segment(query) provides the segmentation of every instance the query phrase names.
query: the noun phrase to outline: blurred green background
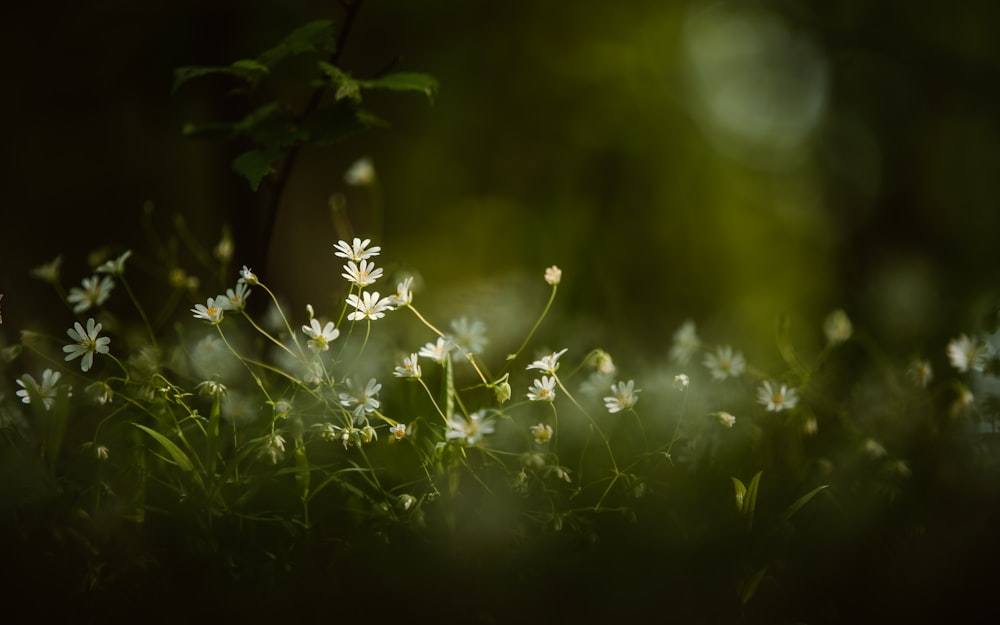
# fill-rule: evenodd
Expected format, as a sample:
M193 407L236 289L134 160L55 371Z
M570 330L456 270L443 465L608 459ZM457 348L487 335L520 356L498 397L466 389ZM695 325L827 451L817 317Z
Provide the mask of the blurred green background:
M1000 19L1000 6L992 2L761 1L505 2L376 0L363 3L340 60L347 71L366 77L384 68L431 73L442 86L433 106L417 95L389 93L365 101L393 127L362 134L334 147L303 150L282 201L269 249L261 249L253 226L268 198L267 184L255 195L228 166L239 147L185 139L183 123L233 118L244 105L205 80L171 95L172 69L184 65L223 64L257 54L306 21L327 18L342 23L343 7L335 2L92 0L60 6L21 3L4 9L6 74L3 100L5 201L0 236L0 287L7 326L29 327L50 314L65 323L65 311L44 309L46 285L27 277L27 270L63 253L66 284L86 276L85 255L98 246L148 248L139 226L143 203L150 200L166 233L172 213L182 213L196 236L211 247L228 222L237 234L236 266L246 263L295 304L325 304L341 288L340 265L329 245L341 236L330 219L329 196L343 192L355 232L381 243L387 268L418 270L432 311L495 310L499 301L536 313L543 267L558 263L565 271L555 331L641 359L661 359L675 328L686 318L696 319L710 340L740 343L752 360L773 352L771 329L777 314L790 314L803 342L821 342L821 316L839 306L893 349L940 353L947 338L970 328L996 288L1000 191L1000 46L990 30ZM344 185L343 171L362 155L372 158L379 176L381 216L371 193ZM291 105L304 106L309 94L287 84ZM300 83L312 77L304 66L290 72Z

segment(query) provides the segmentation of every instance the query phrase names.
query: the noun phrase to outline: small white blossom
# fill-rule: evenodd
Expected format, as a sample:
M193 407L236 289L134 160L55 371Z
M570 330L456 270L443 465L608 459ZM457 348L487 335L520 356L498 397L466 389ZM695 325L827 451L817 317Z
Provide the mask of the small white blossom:
M73 309L74 313L80 313L101 305L107 300L114 285L113 281L108 275L101 278L93 276L82 280L82 287L73 287L67 296L67 301L74 305Z
M34 268L31 271L31 275L44 281L54 284L59 283L60 270L62 262L61 254L49 262Z
M827 340L830 345L836 345L844 342L852 336L853 332L853 327L851 322L845 311L839 309L832 312L824 319L823 330Z
M356 387L353 380L347 379L348 392L339 394L340 403L344 406L350 408L354 417L362 417L367 413L377 410L380 406L380 401L375 397L381 389L381 385L373 378L369 380L364 388Z
M414 279L413 276L409 276L402 282L398 284L396 294L390 297L393 307L409 306L413 300L412 285Z
M863 451L869 456L874 459L878 459L887 455L886 448L873 438L867 438L863 444Z
M346 301L349 305L354 307L356 310L348 314L348 319L354 321L360 320L365 318L373 320L379 319L385 316L385 311L391 310L391 303L388 298L379 300L379 292L370 292L366 291L362 293L360 298L354 293L349 294Z
M272 464L277 464L283 458L285 450L285 440L280 434L273 432L265 438L265 442L260 451L261 456L268 458Z
M933 373L930 361L919 359L913 362L907 372L908 377L915 383L925 389L933 378Z
M106 261L95 269L98 273L104 273L116 276L121 276L124 272L124 262L131 256L132 251L128 250L116 259Z
M379 255L381 248L378 246L368 247L371 242L371 239L366 239L354 238L352 245L342 240L333 245L337 250L334 255L357 262Z
M382 268L376 268L374 263L367 260L361 260L359 265L352 260L343 266L344 272L342 275L348 281L360 287L364 287L372 284L380 278L383 274Z
M65 360L68 361L82 356L81 365L81 370L86 373L92 366L95 353L104 354L109 352L109 346L111 339L107 337L98 337L103 324L95 323L93 318L88 318L86 329L78 322L74 323L74 328L67 329L67 335L77 343L64 346L62 351L66 352Z
M474 445L479 443L485 435L494 433L495 425L491 417L486 417L486 410L479 410L469 416L469 420L457 415L452 417L448 422L449 429L446 433L447 440L458 439L464 439L467 444Z
M552 427L546 424L539 423L530 427L530 429L535 443L542 445L547 444L551 439L554 432Z
M240 276L239 281L241 281L252 286L259 284L258 277L251 271L252 270L245 265L240 269Z
M690 379L687 375L682 373L674 376L674 385L677 390L684 391L688 387L690 383Z
M528 399L532 401L554 401L556 395L555 391L556 385L556 377L543 376L541 379L535 379L527 395Z
M718 412L714 413L719 423L725 427L732 428L735 423L736 419L733 415L727 412L723 411Z
M777 412L794 408L798 401L797 391L793 388L789 388L785 385L770 381L765 381L758 389L758 402L765 406L768 411Z
M554 375L559 367L558 359L569 349L565 347L562 351L556 352L537 360L526 366L526 370L534 369L538 369L547 374Z
M20 378L14 381L23 388L15 392L20 399L24 404L31 404L31 399L29 391L29 387L37 393L42 399L44 405L47 410L51 408L54 403L56 395L56 386L61 376L60 372L49 369L44 369L42 376L42 380L40 384L29 374L25 374Z
M554 286L560 283L562 274L562 270L557 266L554 265L547 268L544 274L544 278L547 283Z
M224 295L217 296L214 300L218 306L220 306L227 311L241 311L245 309L247 299L249 295L249 288L246 282L238 281L235 289L228 289Z
M605 406L609 413L613 414L633 407L637 401L636 395L641 391L638 389L634 389L634 381L630 380L627 382L620 382L611 386L612 396L604 397Z
M224 316L224 308L221 302L217 302L215 298L208 298L206 305L196 304L194 308L190 309L196 319L203 319L214 325L218 325L222 320Z
M371 159L367 157L362 157L353 163L344 174L344 180L348 185L355 186L369 186L375 183L376 177L376 173Z
M333 322L327 322L323 327L317 319L312 318L309 325L303 325L302 329L305 334L310 337L308 345L314 352L327 351L329 348L329 343L339 337L340 331L336 329Z
M392 426L391 426L389 430L391 435L393 436L395 440L400 440L404 438L407 432L406 425L402 423L398 423Z
M469 352L476 354L481 353L488 341L485 335L486 329L485 324L477 320L469 321L466 317L451 321L451 327L453 334L449 337L453 345L457 345Z
M435 343L428 343L420 349L418 355L433 360L439 364L443 365L450 350L450 344L446 339L439 337Z
M671 360L678 364L684 365L688 363L693 355L701 346L701 342L697 334L695 325L693 321L688 320L684 322L680 328L673 334L673 343L669 353Z
M597 349L590 360L591 364L596 367L597 371L604 376L612 376L616 371L616 367L612 358L605 350Z
M713 378L719 380L724 380L730 377L739 377L745 371L746 363L742 353L735 351L729 346L719 346L715 352L706 354L703 364L710 372Z
M984 369L988 346L975 338L971 338L964 334L949 342L947 348L947 353L951 364L959 371L964 373L971 369L979 372Z
M402 366L396 366L393 375L397 377L406 378L412 378L417 379L421 377L421 369L418 360L418 356L415 352L404 358Z

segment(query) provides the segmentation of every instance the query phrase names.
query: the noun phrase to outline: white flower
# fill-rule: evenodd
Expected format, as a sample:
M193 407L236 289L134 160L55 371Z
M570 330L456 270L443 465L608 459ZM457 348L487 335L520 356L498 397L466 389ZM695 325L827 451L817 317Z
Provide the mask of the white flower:
M970 369L981 372L984 368L988 347L977 339L962 334L960 337L949 342L947 348L947 353L951 364L962 373L966 372Z
M228 390L226 386L217 380L206 380L195 386L204 394L211 396L220 395L224 395Z
M214 300L217 305L228 311L241 311L245 309L247 299L249 295L249 288L246 283L242 281L238 281L235 289L227 289L226 294L217 296Z
M42 399L44 405L47 410L51 408L54 403L56 394L56 386L61 376L61 372L44 369L42 376L42 380L41 384L37 383L33 377L29 374L24 374L21 378L14 380L23 389L16 391L16 396L21 397L21 401L26 404L31 404L31 399L29 391L29 387L37 393Z
M832 312L824 319L823 330L827 340L830 345L834 345L842 343L849 339L853 332L853 327L851 322L845 311L839 309Z
M746 363L742 353L735 351L728 345L718 347L715 352L706 354L703 363L706 368L708 368L713 378L720 380L724 380L730 377L739 377L745 370Z
M443 365L450 350L450 344L446 339L439 337L435 343L428 343L419 350L419 356L431 359L438 363Z
M264 445L260 451L261 456L268 458L275 465L283 458L285 450L285 440L280 434L273 432L266 437Z
M863 451L873 459L878 459L887 455L887 450L879 442L872 438L867 438L863 444Z
M634 381L630 380L627 382L620 382L611 386L611 391L614 396L604 397L604 402L609 413L613 414L633 407L637 401L636 395L641 391L638 389L634 389Z
M562 274L562 270L557 266L554 265L547 268L544 274L544 278L547 283L554 286L560 283Z
M556 352L537 360L526 366L526 370L534 369L538 369L551 375L555 374L559 367L558 359L569 349L565 347L562 351Z
M406 436L407 430L406 425L402 423L398 423L395 425L391 426L389 430L391 435L393 436L395 440L400 440Z
M530 429L535 442L540 445L544 445L550 441L553 435L553 428L546 424L539 423L530 427Z
M361 287L367 286L372 284L384 274L382 268L376 268L374 263L367 260L361 260L360 265L351 260L343 266L344 272L342 276L350 282Z
M765 406L768 411L777 412L788 409L794 408L798 401L797 391L793 388L789 388L785 385L770 381L765 381L758 389L758 402Z
M414 378L416 379L421 377L421 369L418 360L418 355L414 353L406 357L404 357L403 364L395 367L393 376L404 378Z
M451 321L451 328L454 334L450 337L453 344L456 344L466 351L474 353L481 353L488 341L485 335L486 327L481 321L475 320L470 322L466 317Z
M353 244L349 244L342 240L333 245L339 251L335 252L336 256L359 262L377 255L380 253L380 246L368 247L372 240L368 239L353 238Z
M371 159L366 156L355 161L344 174L344 180L348 185L355 186L370 186L376 181L376 173Z
M538 379L533 380L533 384L527 395L528 399L532 401L554 401L555 397L556 377L543 376L540 380Z
M689 320L684 322L680 328L673 334L673 344L669 353L671 360L676 363L683 365L688 363L693 355L701 347L701 342L696 332L695 323Z
M34 268L30 271L32 276L55 285L59 280L60 269L62 261L62 255L55 258L50 262Z
M397 307L411 305L413 298L413 294L411 289L413 280L414 280L413 276L409 276L402 282L397 285L397 293L389 298L392 302L392 305Z
M352 414L356 417L362 417L367 413L373 412L379 408L380 402L375 396L381 388L381 384L377 383L375 379L371 378L363 389L356 387L352 379L347 379L348 393L339 393L339 398L342 405L352 409Z
M73 310L76 313L84 312L93 307L100 306L107 300L115 284L108 275L100 279L96 276L82 279L82 288L78 287L71 288L67 298L68 303L75 304Z
M333 322L328 322L322 327L319 321L314 318L310 320L310 325L303 325L302 329L305 334L310 337L308 345L314 352L327 351L329 348L329 343L336 339L339 335L340 331L336 329Z
M732 428L735 423L736 419L733 415L727 412L723 411L719 411L714 414L721 425L728 428Z
M203 319L217 326L222 321L224 314L224 308L222 302L217 302L215 298L208 298L206 305L196 304L194 308L190 309L196 319Z
M116 259L106 261L95 269L98 273L105 273L116 276L121 276L124 272L124 262L131 256L132 251L128 250Z
M361 293L360 299L355 293L349 294L346 301L350 305L356 308L356 310L348 314L348 319L354 321L367 318L373 320L379 319L385 316L385 311L391 310L391 303L388 298L379 300L379 292L370 292L366 291Z
M682 373L674 376L674 385L676 389L682 391L686 389L689 385L690 381L687 375Z
M933 378L933 372L930 362L926 360L920 359L914 361L907 372L908 377L915 383L924 388L928 385Z
M67 353L64 360L68 361L82 356L81 365L81 371L88 372L93 363L94 353L109 353L110 338L98 336L102 328L102 324L96 323L93 318L88 318L86 329L78 322L74 323L74 327L67 330L67 335L77 343L64 346L63 351Z
M446 438L449 440L461 438L471 445L478 444L484 435L493 433L495 429L495 425L492 418L486 417L486 410L479 410L469 416L469 420L466 420L460 416L454 416L448 421L449 429L446 433Z
M594 353L590 361L591 364L596 367L597 371L604 376L610 376L614 374L616 370L616 367L612 358L607 352L601 349L597 349Z
M243 282L250 285L255 285L259 284L258 277L244 264L240 272L240 276L239 281Z

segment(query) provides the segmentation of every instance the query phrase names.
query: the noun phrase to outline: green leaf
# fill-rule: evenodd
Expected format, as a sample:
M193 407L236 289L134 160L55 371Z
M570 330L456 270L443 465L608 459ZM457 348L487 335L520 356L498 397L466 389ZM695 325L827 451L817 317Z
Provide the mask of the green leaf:
M743 501L743 512L746 516L747 520L747 530L752 530L759 486L762 471L758 471L753 477L747 487L746 495Z
M432 77L426 74L418 73L394 73L370 80L357 81L362 87L372 89L381 89L398 91L422 92L432 104L438 89L438 82Z
M767 570L767 566L764 566L751 576L743 583L741 583L739 592L740 596L741 604L745 606L756 593L757 589Z
M263 53L257 59L262 65L272 68L280 62L292 56L312 52L331 56L336 49L336 34L333 27L333 22L328 20L321 20L308 23L294 31L283 39L279 44Z
M735 477L731 477L734 488L735 502L738 510L742 513L746 492L746 488L742 481Z
M188 66L176 68L174 72L174 81L171 92L176 92L182 85L195 78L212 75L225 75L234 77L243 81L252 86L263 74L267 73L267 67L253 60L238 60L231 65L225 66Z
M783 513L781 519L782 523L788 522L794 514L795 514L813 498L820 492L828 487L828 485L821 485L801 497L791 504Z
M178 467L185 471L194 471L194 466L189 457L171 440L158 432L138 423L132 423L138 428L145 432L163 447Z
M257 191L263 178L267 175L275 172L275 164L281 155L281 149L273 146L264 148L250 150L237 157L232 163L233 170L247 179L253 191Z
M301 140L306 141L317 146L331 145L371 127L386 126L385 122L371 114L346 102L341 102L314 112L300 123L298 129L302 136Z

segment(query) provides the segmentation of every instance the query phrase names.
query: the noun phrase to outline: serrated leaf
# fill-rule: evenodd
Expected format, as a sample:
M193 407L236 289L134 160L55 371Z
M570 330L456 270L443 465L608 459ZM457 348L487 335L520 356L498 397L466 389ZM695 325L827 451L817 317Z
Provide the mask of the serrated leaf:
M275 146L246 151L231 162L233 170L247 179L253 191L257 191L262 180L267 175L275 172L275 165L281 154L281 150Z
M189 457L173 441L156 431L141 424L133 423L136 427L145 432L161 445L176 465L183 470L189 472L194 470L194 466Z
M268 71L266 67L252 60L240 60L229 66L188 66L176 68L174 72L174 81L171 92L176 92L179 87L192 79L212 75L228 75L245 81L248 85L253 83L262 75Z
M259 63L272 68L280 62L294 55L313 52L330 56L336 49L336 34L333 27L333 22L328 20L320 20L308 23L289 34L277 45L261 54L258 58Z
M311 114L299 124L298 130L302 135L301 139L317 146L330 145L371 127L382 126L385 122L361 109L356 108L346 101L316 111Z
M357 81L362 87L372 89L383 89L397 91L421 92L426 95L429 101L433 103L438 87L438 82L432 77L426 74L418 73L393 73L371 80Z

